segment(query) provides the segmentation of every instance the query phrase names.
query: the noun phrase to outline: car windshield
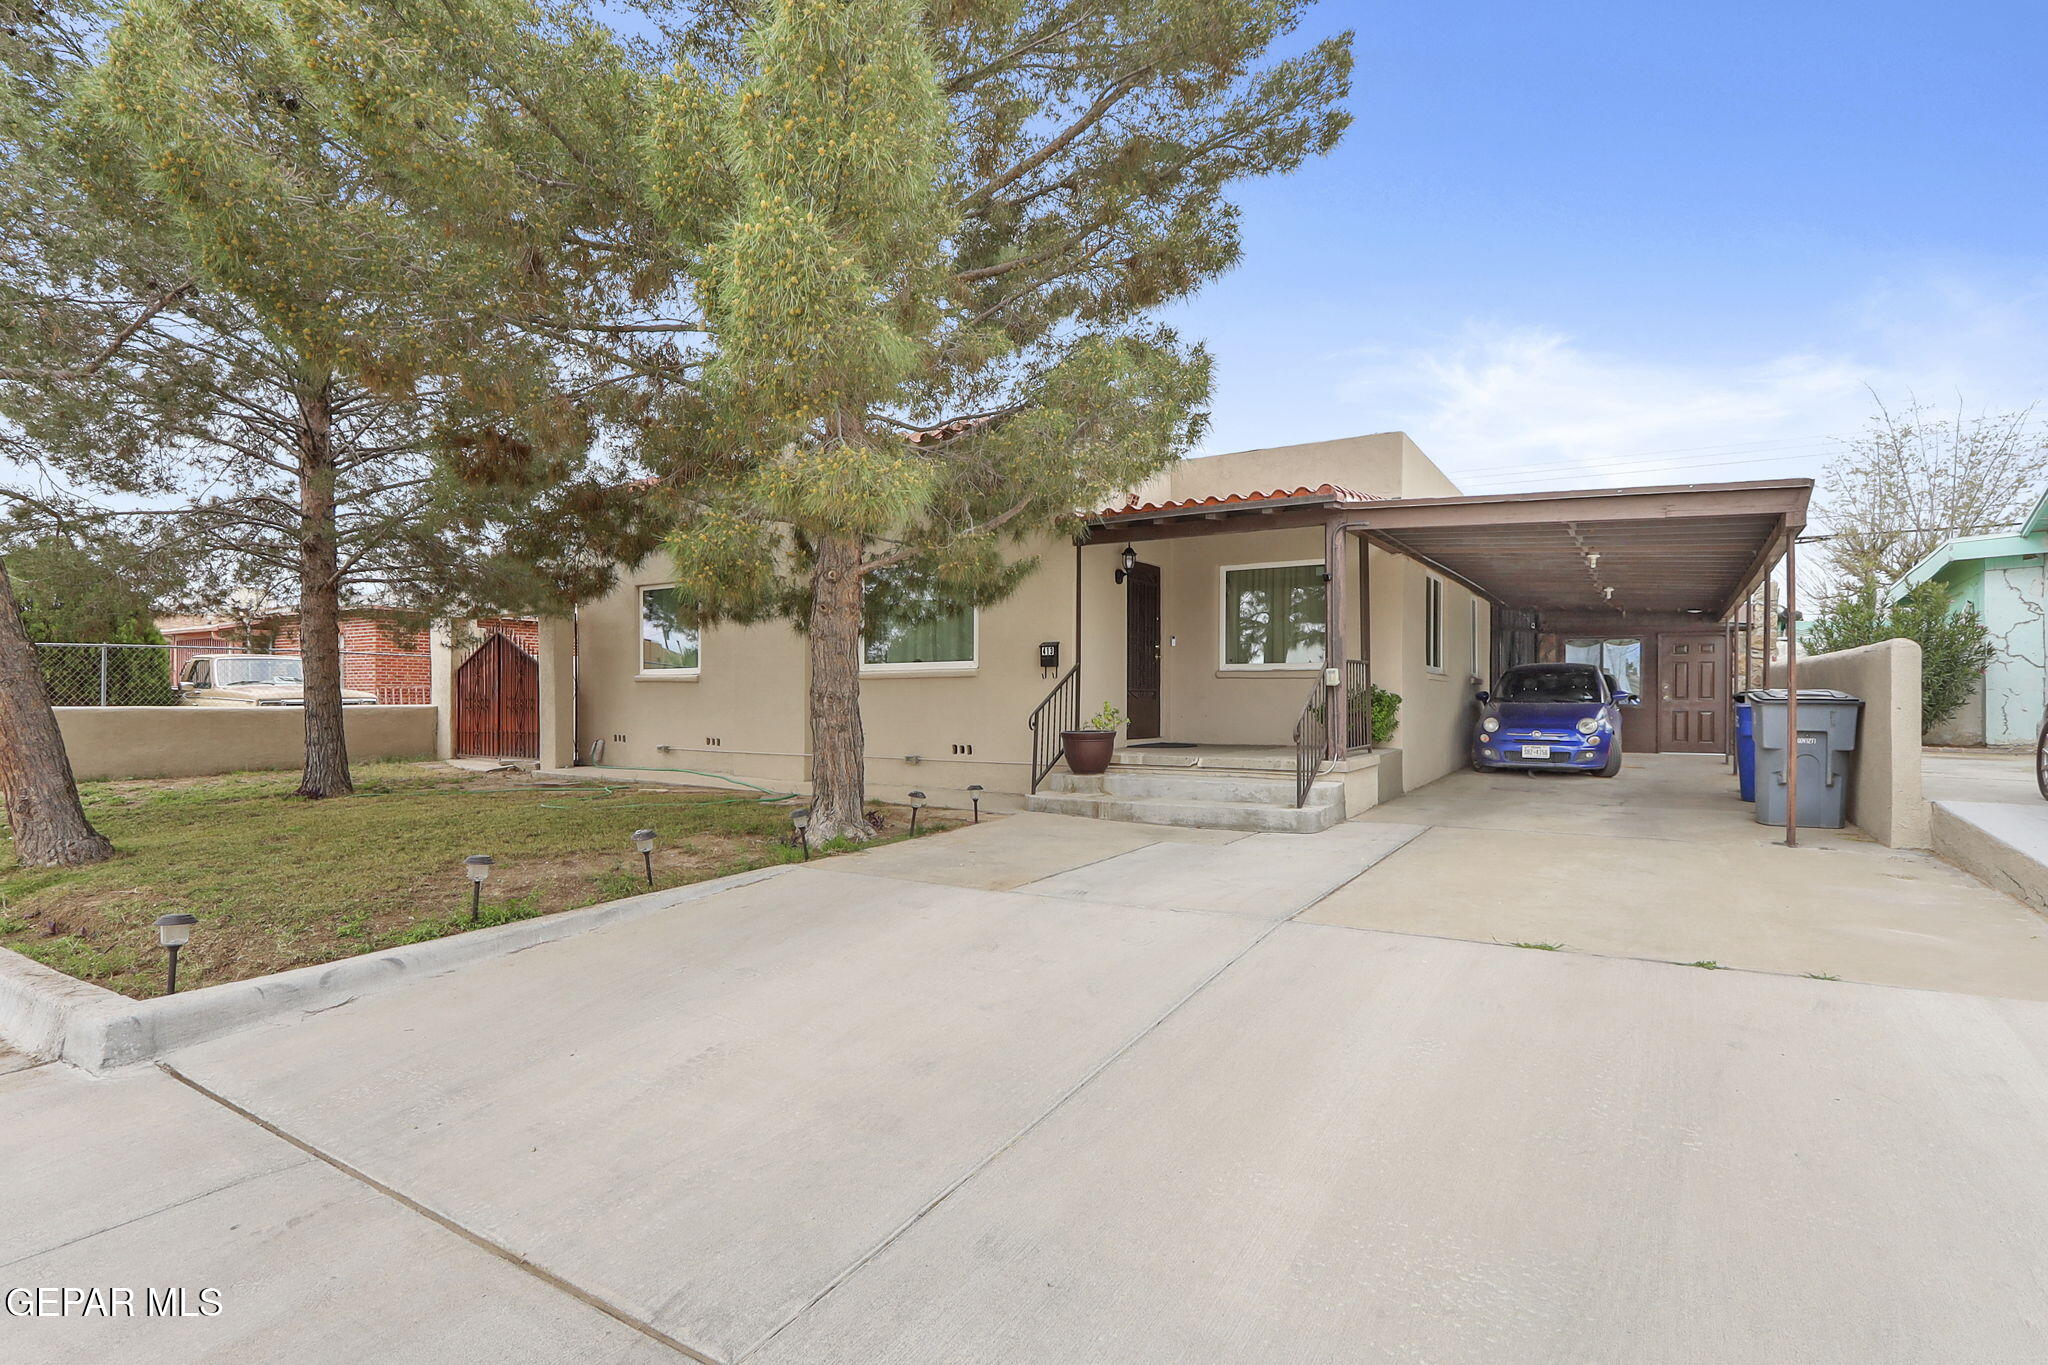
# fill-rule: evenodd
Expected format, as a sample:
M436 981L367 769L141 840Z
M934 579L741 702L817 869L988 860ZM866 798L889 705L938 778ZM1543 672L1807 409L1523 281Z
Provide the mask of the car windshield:
M216 658L213 669L215 686L236 686L270 684L279 685L301 685L303 681L301 662L298 658L273 657Z
M1568 702L1597 703L1603 700L1596 670L1583 666L1558 666L1515 669L1503 675L1497 700L1505 702Z

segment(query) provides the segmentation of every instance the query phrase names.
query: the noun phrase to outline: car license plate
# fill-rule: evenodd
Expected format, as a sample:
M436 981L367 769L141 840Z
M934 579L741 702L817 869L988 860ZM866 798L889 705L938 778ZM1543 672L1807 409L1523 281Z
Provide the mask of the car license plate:
M1525 758L1551 758L1551 745L1534 745L1526 744L1521 747L1521 756Z

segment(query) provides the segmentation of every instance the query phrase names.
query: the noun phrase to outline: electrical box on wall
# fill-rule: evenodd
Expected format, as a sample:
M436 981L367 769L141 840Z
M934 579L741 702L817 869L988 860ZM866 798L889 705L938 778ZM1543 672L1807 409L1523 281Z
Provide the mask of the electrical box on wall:
M1039 643L1039 666L1045 670L1057 670L1060 665L1060 641L1048 641Z

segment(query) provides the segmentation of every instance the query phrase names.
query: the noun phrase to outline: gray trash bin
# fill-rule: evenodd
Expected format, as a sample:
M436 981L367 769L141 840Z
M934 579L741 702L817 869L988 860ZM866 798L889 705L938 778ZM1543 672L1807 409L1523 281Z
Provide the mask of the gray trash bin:
M1857 745L1863 699L1837 690L1800 689L1798 713L1798 824L1814 828L1839 828L1845 826L1850 783L1850 755ZM1786 817L1787 689L1752 689L1745 694L1753 707L1757 771L1755 817L1757 823L1782 824Z

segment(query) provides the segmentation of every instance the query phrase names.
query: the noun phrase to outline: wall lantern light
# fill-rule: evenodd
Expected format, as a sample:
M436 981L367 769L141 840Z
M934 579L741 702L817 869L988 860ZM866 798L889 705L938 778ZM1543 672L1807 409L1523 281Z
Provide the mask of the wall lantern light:
M1137 551L1130 545L1126 545L1122 551L1120 557L1122 567L1115 572L1115 582L1121 584L1125 582L1128 575L1134 568L1138 560Z
M487 855L470 855L465 860L465 871L472 884L472 908L471 919L474 924L480 915L480 898L483 885L488 878L495 859Z
M175 994L177 987L177 964L179 951L188 942L198 917L187 913L174 913L161 916L154 922L160 943L168 952L168 977L166 994Z
M646 880L650 889L655 885L651 864L651 856L656 842L656 831L649 827L634 831L633 842L636 849L642 856L646 871Z

